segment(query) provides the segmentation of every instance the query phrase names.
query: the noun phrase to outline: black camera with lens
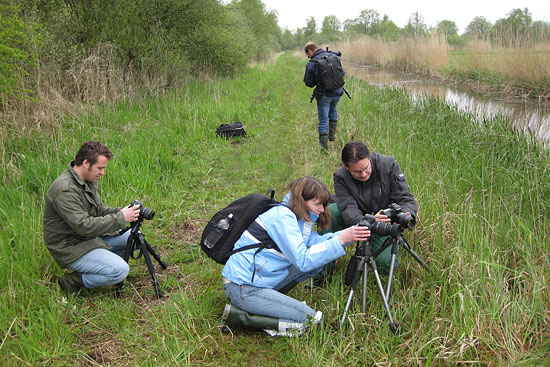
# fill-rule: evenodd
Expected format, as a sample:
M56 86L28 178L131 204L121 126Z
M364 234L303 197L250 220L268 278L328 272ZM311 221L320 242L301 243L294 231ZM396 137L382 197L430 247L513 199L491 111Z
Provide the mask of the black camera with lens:
M328 49L330 48L326 47L326 52L331 53L339 57L342 55L341 51L333 51Z
M377 234L381 236L390 236L394 238L400 237L403 231L400 224L393 224L385 222L380 222L376 221L376 217L367 213L363 218L358 224L360 226L365 226L369 228L372 233Z
M402 208L398 204L394 203L386 209L380 211L380 213L385 215L390 218L393 223L397 223L402 227L411 230L415 227L416 221L414 216L408 213L403 212Z
M137 205L139 205L140 217L139 219L143 219L150 220L154 218L155 212L151 209L144 206L143 203L137 200L134 200L130 205L131 207Z

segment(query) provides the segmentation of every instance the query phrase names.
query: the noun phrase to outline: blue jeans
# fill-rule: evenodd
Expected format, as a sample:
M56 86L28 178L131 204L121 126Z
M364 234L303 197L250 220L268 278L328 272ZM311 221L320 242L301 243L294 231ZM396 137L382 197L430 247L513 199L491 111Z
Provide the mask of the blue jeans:
M317 100L318 116L319 122L318 131L320 135L324 135L328 134L329 130L329 120L338 120L338 115L337 106L340 100L341 96L324 96Z
M314 310L306 304L277 291L292 282L297 283L309 279L319 272L322 268L306 273L301 272L295 267L292 264L289 269L289 274L285 280L272 289L268 288L260 288L248 285L238 285L234 283L224 284L225 292L232 304L243 310L252 314L261 315L277 318L281 321L288 322L305 322L316 314Z
M129 265L122 259L130 232L128 229L124 234L115 236L102 236L101 238L107 242L111 247L111 249L106 249L102 248L92 250L67 267L68 269L82 274L82 278L85 288L94 288L102 286L118 284L128 276L129 270Z

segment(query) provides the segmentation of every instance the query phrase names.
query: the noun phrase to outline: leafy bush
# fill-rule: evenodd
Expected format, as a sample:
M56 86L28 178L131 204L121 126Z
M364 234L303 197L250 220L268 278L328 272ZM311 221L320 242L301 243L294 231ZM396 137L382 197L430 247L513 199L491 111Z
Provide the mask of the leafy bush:
M32 78L28 77L34 74L36 66L36 57L32 47L39 44L40 36L39 38L35 25L31 24L27 25L16 15L16 7L2 4L0 4L0 110L4 110L10 103L10 101L26 98L32 95Z

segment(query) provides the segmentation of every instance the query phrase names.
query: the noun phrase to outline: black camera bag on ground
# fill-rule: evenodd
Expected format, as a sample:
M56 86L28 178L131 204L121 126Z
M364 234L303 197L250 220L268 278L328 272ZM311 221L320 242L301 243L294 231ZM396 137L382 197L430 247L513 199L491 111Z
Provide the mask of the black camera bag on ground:
M200 245L201 249L211 258L221 264L225 264L232 254L254 248L258 248L257 252L264 248L271 248L274 244L272 240L261 243L245 246L233 252L234 245L242 234L259 215L280 204L279 202L274 199L274 190L270 189L266 195L255 193L250 194L234 201L227 206L216 213L209 221L202 233ZM229 219L229 228L225 230L219 239L210 247L206 246L205 239L215 231L218 231L218 223L223 219L227 219L231 213L233 217Z
M220 125L216 130L216 136L225 138L240 137L246 137L246 132L245 130L242 122L235 122L237 123L224 124Z
M310 61L317 63L317 83L324 91L330 92L335 90L344 86L344 72L343 68L340 63L337 56L332 53L328 53L321 58L317 59L311 59Z

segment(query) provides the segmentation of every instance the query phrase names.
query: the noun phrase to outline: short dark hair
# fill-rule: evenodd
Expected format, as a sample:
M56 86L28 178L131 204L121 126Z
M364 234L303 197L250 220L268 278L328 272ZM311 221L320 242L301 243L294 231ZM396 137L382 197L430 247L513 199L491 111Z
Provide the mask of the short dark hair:
M86 160L92 165L96 163L99 156L105 156L108 160L112 159L113 155L111 151L107 147L101 143L97 141L89 140L82 145L76 155L75 160L75 166L79 166L83 164L84 160Z
M361 142L357 141L351 141L346 144L343 149L341 154L341 158L344 165L347 166L351 163L357 162L370 156L370 152L367 146Z
M319 48L318 47L314 42L308 42L304 47L304 51L307 53L308 50L315 51Z

